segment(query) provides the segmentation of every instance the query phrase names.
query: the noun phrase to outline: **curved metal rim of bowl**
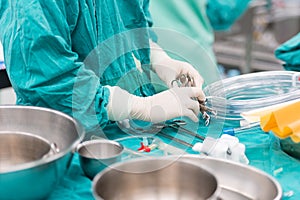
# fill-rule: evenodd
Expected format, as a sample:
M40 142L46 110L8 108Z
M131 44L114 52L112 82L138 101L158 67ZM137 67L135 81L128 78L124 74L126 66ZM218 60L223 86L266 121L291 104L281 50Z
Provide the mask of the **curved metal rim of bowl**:
M80 156L84 158L92 159L94 160L109 159L117 157L121 155L124 151L124 146L120 143L116 141L112 140L102 139L94 139L96 140L91 140L85 141L81 143L76 147L76 151L78 154ZM113 144L121 148L121 151L113 156L106 157L102 158L97 158L85 156L79 153L79 150L84 147L85 147L90 144L102 144L100 143Z
M50 156L36 161L30 162L27 163L14 166L7 170L1 171L0 170L0 175L5 174L18 172L17 171L25 170L43 165L54 161L66 155L67 153L76 151L75 150L78 145L82 140L84 138L85 132L83 128L78 122L77 120L73 118L66 114L59 111L47 108L41 107L30 106L14 105L3 105L5 106L0 106L0 110L2 108L10 108L15 109L22 108L30 110L39 110L53 113L64 117L67 118L72 121L75 125L78 134L78 138L69 147L64 150L54 154Z
M259 169L252 166L239 163L224 159L219 159L203 155L195 155L189 154L191 155L184 155L180 157L184 158L207 159L212 160L218 162L222 162L226 163L230 165L235 165L242 168L249 170L253 170L255 173L260 174L268 178L275 186L277 190L277 196L272 200L281 200L283 193L282 188L278 181L273 177L267 173ZM178 156L171 155L166 157L168 160L168 158L171 159ZM207 167L208 169L209 171L209 167ZM192 160L191 162L193 162Z
M169 161L173 161L176 159L171 159L179 156L163 156L161 157L150 157L144 158L146 157L137 158L124 162L120 162L112 164L110 167L105 169L100 172L93 178L92 185L92 192L95 199L99 199L99 198L103 199L96 193L96 186L99 180L104 174L112 169L118 168L119 167L126 163L133 163L142 161L147 160L159 160L166 161L171 160ZM198 167L210 174L215 179L217 183L217 187L216 189L210 198L216 197L220 192L221 189L219 185L217 177L206 167L200 167L194 163L189 161L181 160L177 158L176 160L184 163L193 165Z

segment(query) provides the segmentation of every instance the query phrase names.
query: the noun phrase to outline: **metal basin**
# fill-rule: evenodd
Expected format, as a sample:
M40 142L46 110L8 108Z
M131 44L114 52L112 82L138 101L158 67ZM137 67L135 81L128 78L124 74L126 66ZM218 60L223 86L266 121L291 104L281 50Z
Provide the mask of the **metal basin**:
M191 163L175 160L167 160L164 158L143 158L115 164L99 173L93 180L93 194L96 199L115 200L113 199L147 200L158 199L162 200L166 199L170 200L175 199L188 200L195 199L199 200L204 199L215 199L218 192L218 187L216 178L211 173L204 169Z
M6 137L8 133L22 133L22 136L13 136L16 143L13 148L18 154L24 150L31 151L33 157L21 155L16 155L10 158L3 155L12 154L8 152L11 144L7 144L6 148L1 146L1 156L6 157L4 166L1 159L0 178L0 199L45 199L53 190L65 173L71 161L74 151L84 136L84 132L77 122L72 118L60 112L43 108L28 106L0 106L0 139ZM49 147L53 142L59 151L54 153L47 154ZM20 161L15 165L13 164L16 157L23 157L24 159ZM31 140L35 144L34 149L30 149L25 143L29 141L28 145L31 145ZM31 139L25 136L24 135L30 135Z
M262 171L250 166L232 162L226 160L222 160L204 156L188 155L183 155L178 160L189 161L195 164L206 168L215 175L218 181L219 186L221 189L219 196L220 199L225 200L250 200L254 199L271 200L280 200L282 196L282 189L279 183L272 177L266 173Z
M86 176L93 180L94 176L108 166L121 160L122 153L124 149L124 147L119 143L114 141L108 140L89 140L91 141L86 141L82 143L78 146L77 151L79 155L79 158L80 164Z

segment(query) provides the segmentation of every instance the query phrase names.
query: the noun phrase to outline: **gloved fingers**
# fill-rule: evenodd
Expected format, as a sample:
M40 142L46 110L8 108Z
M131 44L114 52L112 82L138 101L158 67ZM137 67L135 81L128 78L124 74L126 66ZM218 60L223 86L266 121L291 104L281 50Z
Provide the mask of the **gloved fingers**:
M200 114L200 107L198 101L197 101L193 99L188 99L186 102L187 105L185 105L188 110L191 111L197 116Z
M203 83L204 81L201 75L194 69L193 69L187 73L193 80L193 85L191 86L202 88Z
M160 79L169 87L167 88L172 88L174 86L173 83L173 79L174 81L177 77L178 72L172 67L173 65L167 62L162 62L158 64L152 64L152 66L155 66L155 72Z
M203 88L195 87L189 87L185 88L181 88L187 90L188 96L191 98L196 98L203 101L204 99L205 101L205 95L202 89Z
M197 115L191 110L187 109L183 115L186 117L189 117L192 121L197 122L199 121L198 115Z
M192 88L197 91L194 92L196 92L196 96L195 96L198 100L203 101L205 101L206 98L204 93L202 89L202 87L194 87Z
M169 70L167 77L166 75L164 79L166 84L168 87L168 88L179 87L181 86L177 84L176 81L173 81L177 79L176 75L177 77L177 75L175 71L173 70Z
M182 63L182 69L180 73L180 74L184 74L188 76L192 79L192 83L191 83L190 87L194 87L199 88L201 89L200 93L197 97L199 100L204 101L206 100L205 95L203 91L202 92L202 88L204 81L204 80L197 70L191 65L189 63L183 62Z
M181 102L180 104L181 104L183 115L188 117L192 119L192 120L196 122L198 121L198 117L200 113L200 107L198 101L194 99L197 98L200 93L201 95L201 89L193 87L185 87L183 88L175 88L171 90L171 92L174 91L174 94L179 101L178 103Z
M198 87L202 88L203 82L204 84L204 80L203 78L197 70L190 64L186 62L182 62L181 73L181 74L185 74L192 78L193 80L193 85L191 86Z

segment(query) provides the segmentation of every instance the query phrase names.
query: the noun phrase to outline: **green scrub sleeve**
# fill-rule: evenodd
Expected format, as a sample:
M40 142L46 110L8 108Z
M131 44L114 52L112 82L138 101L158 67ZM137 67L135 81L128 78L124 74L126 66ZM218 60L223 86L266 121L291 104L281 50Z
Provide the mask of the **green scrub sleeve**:
M275 51L275 56L279 59L285 62L283 66L287 70L300 71L300 33L299 33L284 43L279 46Z
M229 29L238 18L245 12L248 7L248 5L251 0L208 0L207 3L207 15L209 19L214 30L225 30Z
M109 97L109 90L101 85L99 77L82 62L76 52L72 52L72 30L75 26L79 13L74 5L74 9L70 8L67 14L63 8L67 5L57 5L60 4L65 4L66 1L42 1L12 0L16 6L12 6L4 12L0 22L3 27L1 37L4 46L5 58L9 76L18 98L18 104L46 107L61 111L70 115L76 119L89 131L100 127L104 127L108 121L108 116L106 108ZM92 31L90 35L81 35L86 38L86 45L93 46L91 37L97 37Z

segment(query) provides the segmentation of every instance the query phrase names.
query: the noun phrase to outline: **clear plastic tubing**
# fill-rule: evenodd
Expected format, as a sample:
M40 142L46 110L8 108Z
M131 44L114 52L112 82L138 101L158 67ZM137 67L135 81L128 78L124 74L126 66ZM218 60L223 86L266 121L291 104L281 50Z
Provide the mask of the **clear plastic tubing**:
M247 111L277 104L300 98L300 73L292 71L267 71L263 72L251 73L237 76L221 80L213 83L204 88L204 92L207 97L207 106L217 111L217 117L229 120L242 120L241 113Z

